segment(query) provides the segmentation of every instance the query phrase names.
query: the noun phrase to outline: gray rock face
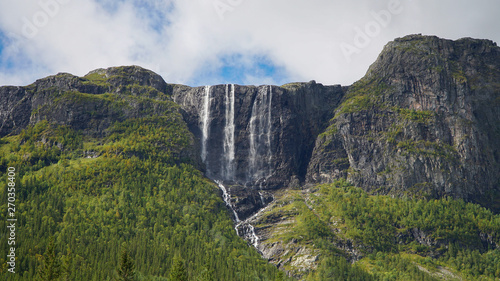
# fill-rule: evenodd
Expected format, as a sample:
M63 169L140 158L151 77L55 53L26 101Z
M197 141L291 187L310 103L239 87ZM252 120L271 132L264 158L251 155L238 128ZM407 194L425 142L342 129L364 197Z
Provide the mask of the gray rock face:
M44 120L61 125L68 125L73 128L95 136L103 136L106 130L113 122L155 114L160 115L172 106L165 104L133 100L133 96L149 97L153 100L159 100L166 101L170 99L168 95L171 90L159 75L136 66L94 70L84 77L79 77L64 73L37 80L34 84L24 87L0 87L0 137L12 133L18 133L28 125ZM104 96L108 94L123 94L123 101L115 101Z
M27 126L43 120L72 127L92 136L103 136L112 123L130 118L159 115L179 108L170 101L179 104L185 121L196 138L194 151L199 152L198 162L209 178L222 181L232 196L230 204L244 220L271 201L274 190L284 187L298 187L306 184L327 183L343 177L372 193L429 197L451 196L479 203L498 211L500 205L500 47L488 40L464 39L453 41L431 37L412 35L390 42L362 79L350 87L324 86L314 82L289 84L282 86L259 86L221 85L191 88L187 86L167 84L159 75L136 66L94 70L82 78L63 73L42 79L26 87L0 87L0 136L18 133Z
M202 159L204 160L206 173L210 178L223 181L230 189L230 193L240 198L234 203L241 218L245 218L269 202L269 195L266 191L304 182L307 168L317 134L326 128L328 120L333 116L333 108L338 107L346 89L339 86L324 86L313 81L308 83L300 83L283 87L271 86L259 86L221 85L192 88L184 86L174 87L173 98L184 111L184 116L191 130L200 140Z
M25 89L21 87L12 87L9 86L5 87L0 87L0 119L1 123L0 130L0 136L4 136L13 131L20 130L17 128L22 128L26 127L29 122L29 118L25 118L30 116L32 105L29 98L26 93Z
M311 183L326 182L345 176L354 184L372 192L401 195L439 197L448 196L474 201L497 210L500 206L500 83L500 49L493 42L485 40L463 39L454 41L415 35L395 40L386 46L376 62L369 69L366 76L350 88L329 129L318 137L306 179Z

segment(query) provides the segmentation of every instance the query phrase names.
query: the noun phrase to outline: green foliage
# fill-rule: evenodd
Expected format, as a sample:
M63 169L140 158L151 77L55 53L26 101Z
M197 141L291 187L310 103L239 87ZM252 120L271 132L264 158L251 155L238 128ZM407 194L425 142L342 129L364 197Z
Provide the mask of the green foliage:
M277 276L275 280L276 281L283 281L287 280L285 278L285 273L282 271L280 271Z
M364 95L357 95L351 98L343 104L340 111L338 112L341 114L359 112L359 111L368 110L375 106L376 104L374 100L371 96L367 94L362 94Z
M298 191L290 191L276 202L274 207L265 214L264 220L275 217L278 213L283 219L294 219L295 223L282 226L280 232L276 233L274 238L286 242L291 240L319 254L320 263L316 271L307 275L307 280L435 280L450 275L452 279L460 275L467 280L498 278L497 269L499 250L494 246L500 244L500 216L478 205L448 198L437 200L410 199L368 194L361 189L357 188L342 180L331 184L319 186L313 193ZM346 259L347 255L338 248L339 241L349 241L366 256L359 261L351 265ZM420 241L429 241L427 245Z
M54 241L52 237L51 237L48 244L47 248L44 254L41 258L41 263L39 267L38 276L39 280L46 281L57 280L61 275L61 264L59 258L56 254L55 250Z
M360 262L360 266L367 269L369 271L375 276L377 280L404 280L427 281L435 281L440 280L433 276L427 267L435 265L429 260L425 266L421 265L417 262L413 261L405 255L397 254L391 254L379 252L377 254L368 256ZM426 270L419 269L421 268Z
M495 250L482 253L477 250L470 250L462 249L459 244L451 243L447 252L439 260L442 261L468 276L468 279L475 279L481 276L487 276L493 278L500 278L500 250Z
M305 83L296 82L294 83L289 83L279 86L281 87L288 90L293 91L295 91L301 88Z
M381 102L380 97L386 93L390 90L390 86L385 83L382 79L375 78L367 79L365 78L353 84L346 95L346 99L340 106L335 116L335 118L342 114L352 113L362 111L369 110L375 108L382 108L386 106Z
M189 132L184 124L179 121L181 116L175 115L173 116L156 116L137 119L131 119L117 123L109 129L109 136L106 143L103 148L102 152L106 153L131 156L135 156L142 159L149 158L164 162L172 163L182 161L189 161L189 159L181 159L181 153L190 143Z
M397 143L396 147L403 150L405 152L411 154L415 154L425 156L429 156L440 157L447 160L452 161L456 161L458 158L458 154L455 148L451 145L442 143L426 141L422 140L417 141L411 140L404 140Z
M187 274L184 264L184 260L178 257L174 257L173 263L172 267L170 271L169 278L170 281L188 281Z
M350 280L355 281L357 280L362 281L377 280L374 276L368 273L362 269L355 265L354 266L347 262L344 258L338 257L330 257L322 260L321 264L315 273L310 276L308 280L314 281L333 280Z
M118 122L109 129L108 136L100 139L82 138L80 132L43 122L28 128L19 135L2 139L0 150L0 182L7 182L6 169L11 166L16 167L16 203L19 227L15 236L20 243L16 250L16 274L12 275L2 268L0 274L4 280L36 280L38 258L44 253L54 253L52 261L61 263L59 280L109 280L116 276L116 269L120 267L120 256L123 243L129 244L128 255L134 260L137 280L165 280L171 269L175 252L186 262L185 267L188 280L194 280L205 271L212 280L273 280L278 270L262 259L258 253L236 234L230 215L214 184L206 180L201 173L190 164L190 159L184 158L192 137L178 114L173 112L165 116L154 116ZM7 237L3 234L0 238L0 251L7 252ZM0 228L6 229L6 212L0 214ZM95 152L96 158L87 158L83 148ZM54 237L53 251L49 249L50 237ZM7 210L7 202L2 201L0 208ZM1 189L0 196L6 196L6 189ZM5 256L0 258L0 263L5 264Z
M95 72L88 74L83 78L87 79L90 83L88 84L92 84L96 85L108 87L112 85L108 82L108 79L104 73L100 72Z
M431 111L420 110L416 110L403 108L397 108L397 107L393 109L404 119L417 123L419 123L428 124L435 114Z
M397 246L397 242L401 242L405 245L409 245L411 240L396 240L397 233L406 233L410 234L409 230L416 229L421 230L432 239L441 243L458 243L464 247L486 249L483 245L481 235L489 234L496 243L500 243L500 217L493 214L488 210L478 205L448 198L437 200L416 200L392 198L388 196L369 196L363 191L348 185L343 182L339 182L334 185L322 185L321 192L325 196L316 200L321 200L324 215L334 215L342 218L344 223L347 236L360 241L364 244L373 246L376 251L398 251L398 249L408 249L404 246Z
M498 259L500 252L494 245L500 243L500 216L492 213L488 210L478 205L448 198L437 200L414 200L393 198L386 196L368 196L363 190L350 186L345 182L340 181L332 185L323 185L320 190L321 196L314 197L316 213L323 214L322 220L325 225L331 225L332 218L341 218L341 222L334 225L345 233L345 237L353 239L358 243L373 248L372 253L397 253L401 252L416 253L424 256L431 253L442 255L439 261L444 265L454 268L462 274L476 278L481 275L496 277L498 267L495 263ZM379 273L374 274L382 279L393 280L433 280L434 277L426 275L409 261L398 256L378 254L370 257L370 263L379 263ZM430 247L418 243L414 235L415 231L419 231L423 235L435 243ZM484 244L484 236L490 237L491 244ZM460 262L455 259L460 252Z
M210 267L211 262L207 259L203 268L199 275L198 280L203 281L215 281L214 273L214 269Z
M131 281L135 280L135 266L133 261L129 255L127 250L125 249L124 249L121 256L120 261L120 266L117 270L118 278L119 281Z

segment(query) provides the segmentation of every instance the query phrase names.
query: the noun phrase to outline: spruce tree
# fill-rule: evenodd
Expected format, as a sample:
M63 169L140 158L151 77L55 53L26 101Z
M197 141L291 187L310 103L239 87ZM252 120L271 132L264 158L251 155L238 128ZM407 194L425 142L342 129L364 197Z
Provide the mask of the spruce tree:
M169 277L169 281L188 281L187 274L184 264L184 261L179 257L174 257L172 268L171 268Z
M38 275L40 279L38 280L48 281L52 280L56 280L60 277L61 273L61 265L59 260L55 251L55 246L54 242L53 237L50 237L49 243L45 252L42 258L42 263L39 269Z
M67 254L61 258L62 260L61 280L66 281L67 281L71 280L73 261L73 255L69 247L67 249Z
M122 253L120 261L120 266L117 270L118 276L118 280L123 281L131 281L135 280L135 268L134 263L129 254L127 249L124 249Z

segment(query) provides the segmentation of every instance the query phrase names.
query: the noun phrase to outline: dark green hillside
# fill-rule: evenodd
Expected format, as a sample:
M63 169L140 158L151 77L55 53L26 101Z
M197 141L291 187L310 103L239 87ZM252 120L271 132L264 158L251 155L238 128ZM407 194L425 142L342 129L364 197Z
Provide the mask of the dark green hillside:
M98 80L95 74L89 79L71 80L69 84L76 83L81 90L98 89L96 93L62 92L41 89L40 83L31 86L34 100L41 93L52 97L31 112L42 120L2 139L0 143L0 182L7 183L7 168L16 168L16 203L17 230L16 237L16 274L7 273L6 255L0 257L2 280L41 280L50 272L59 272L57 280L115 280L122 253L126 248L134 263L137 280L167 280L174 264L182 263L189 280L274 280L279 271L264 260L237 235L226 207L220 197L219 189L195 168L196 160L193 156L193 138L178 112L178 107L164 94L150 87L141 86L139 82L133 86L117 89L111 85L118 77ZM0 252L7 253L6 211L0 212ZM95 123L79 123L56 115L62 104L69 111ZM1 188L1 210L7 210L7 189ZM87 107L94 107L95 113L89 112ZM51 256L51 240L54 246Z
M2 142L1 182L6 182L6 167L15 167L17 171L17 213L19 226L17 235L18 261L16 279L3 266L2 274L10 280L38 280L35 276L42 263L40 258L47 249L50 239L54 239L57 256L61 263L70 262L63 271L69 280L107 280L113 277L123 248L127 246L134 261L137 272L147 280L153 276L168 276L174 256L179 255L185 262L188 275L193 281L208 268L212 270L216 280L273 280L276 270L261 259L258 254L236 235L226 208L219 196L217 187L208 181L191 165L174 156L176 150L186 145L187 130L179 123L169 122L168 117L153 117L145 119L129 120L112 127L110 136L104 140L90 142L76 132L66 127L57 127L44 122L24 131L20 135L4 138ZM4 232L0 242L3 252L7 252L6 236ZM4 211L0 220L2 229L6 229L6 219ZM95 155L97 158L87 158L83 155ZM3 188L2 197L7 197ZM4 257L0 262L5 265ZM55 144L62 144L62 149Z

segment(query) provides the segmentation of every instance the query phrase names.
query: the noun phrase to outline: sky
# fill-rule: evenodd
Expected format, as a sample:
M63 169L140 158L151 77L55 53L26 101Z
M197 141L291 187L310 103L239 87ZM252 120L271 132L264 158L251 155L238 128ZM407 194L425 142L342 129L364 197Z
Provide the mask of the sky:
M160 74L166 82L195 86L231 83L250 85L272 84L281 85L290 82L306 82L312 80L328 85L336 84L349 85L362 77L386 44L396 38L418 33L456 40L465 37L488 39L500 43L500 0L461 0L254 0L0 0L0 85L28 85L38 79L64 71L82 77L93 69L127 65L138 65Z

